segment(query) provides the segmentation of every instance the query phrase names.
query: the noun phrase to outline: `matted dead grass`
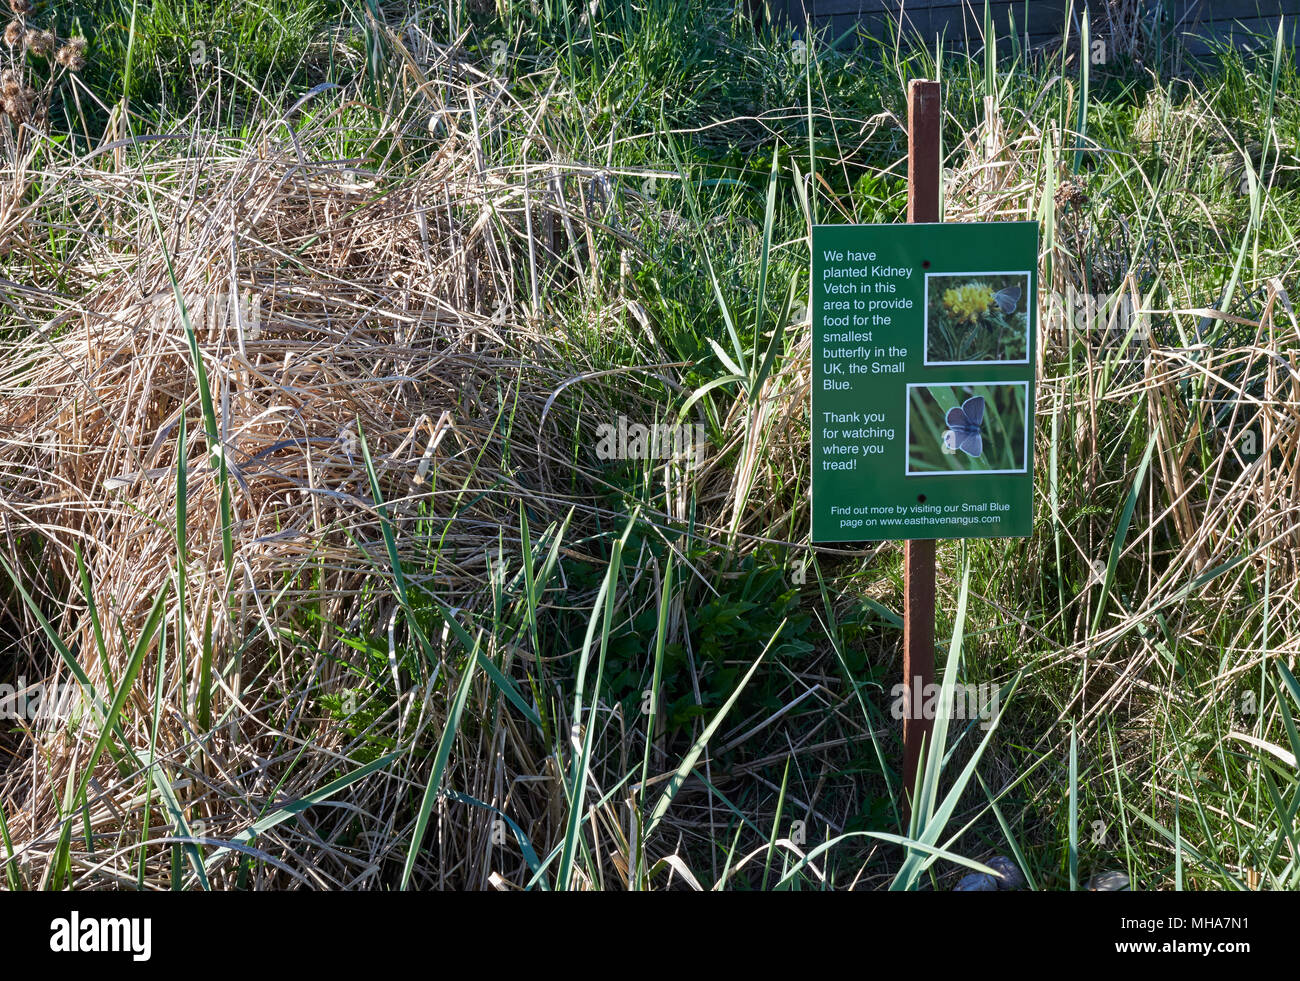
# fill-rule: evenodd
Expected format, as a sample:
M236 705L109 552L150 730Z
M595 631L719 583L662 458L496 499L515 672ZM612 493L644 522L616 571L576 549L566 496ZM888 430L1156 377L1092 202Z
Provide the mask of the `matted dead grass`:
M44 245L32 215L64 215L68 252L54 284L6 284L6 300L18 323L0 350L0 532L31 593L99 691L112 691L156 596L168 594L168 657L149 656L133 697L126 737L175 789L190 827L227 842L273 804L306 795L342 773L359 745L321 714L321 695L349 688L345 663L365 658L339 639L345 631L388 625L391 651L408 642L375 578L391 571L360 442L369 446L399 553L411 581L453 607L479 608L502 540L518 552L520 504L526 504L536 535L574 506L548 493L539 426L574 434L572 407L551 397L577 371L554 337L515 318L516 267L529 222L545 222L557 246L585 248L582 210L560 193L523 202L527 171L491 170L481 140L450 113L434 151L397 155L379 172L330 155L339 116L371 111L344 99L309 126L272 124L242 149L191 137L123 140L40 175L40 196L14 233L36 262ZM323 818L276 830L266 875L321 886L363 886L403 854L411 801L426 778L397 765L334 800ZM8 746L0 790L15 847L37 880L66 820L58 805L99 731L89 714L71 719L40 715ZM73 837L73 884L134 880L143 828L176 825L154 792L146 802L139 774L119 774L106 756L98 770L88 827ZM530 804L513 796L512 779L548 772L529 742L504 723L465 738L486 743L457 785L526 819ZM29 608L6 588L2 628L28 686L75 682ZM444 707L428 680L393 662L403 719L375 719L370 727L404 741L438 728ZM486 886L492 847L457 855L476 843L473 833L444 841L417 875ZM218 459L210 450L185 318L201 352L228 477L230 527L224 527ZM183 605L178 596L178 466L186 473ZM148 849L145 882L162 881L170 848L157 839ZM449 85L467 120L487 92ZM377 111L381 140L402 140L402 128ZM534 796L544 822L553 788L542 778ZM563 276L565 256L553 251L532 258ZM87 569L95 617L82 595L77 553ZM229 860L212 868L215 883L237 871ZM216 681L210 706L201 706L205 675ZM362 842L353 841L352 816L364 816ZM91 834L120 844L85 848ZM204 650L217 652L208 676Z

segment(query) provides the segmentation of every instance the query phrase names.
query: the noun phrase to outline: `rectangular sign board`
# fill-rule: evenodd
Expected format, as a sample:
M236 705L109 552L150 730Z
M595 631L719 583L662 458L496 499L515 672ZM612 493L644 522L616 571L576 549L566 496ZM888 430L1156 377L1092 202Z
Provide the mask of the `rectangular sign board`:
M1037 222L819 225L813 227L811 403L812 541L824 542L1029 536L1032 524L1032 458L1035 391L1038 233Z

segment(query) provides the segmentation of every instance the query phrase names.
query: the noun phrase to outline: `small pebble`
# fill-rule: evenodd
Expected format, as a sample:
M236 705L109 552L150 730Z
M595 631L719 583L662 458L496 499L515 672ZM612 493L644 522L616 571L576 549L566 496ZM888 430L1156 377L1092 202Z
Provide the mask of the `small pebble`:
M952 891L997 891L997 885L993 877L985 873L972 873L962 877Z
M1118 871L1107 871L1091 878L1086 885L1087 891L1130 891L1130 879L1125 873Z
M996 856L985 863L998 874L995 880L997 887L1001 890L1017 890L1025 887L1026 881L1019 867L1011 858L1004 856Z

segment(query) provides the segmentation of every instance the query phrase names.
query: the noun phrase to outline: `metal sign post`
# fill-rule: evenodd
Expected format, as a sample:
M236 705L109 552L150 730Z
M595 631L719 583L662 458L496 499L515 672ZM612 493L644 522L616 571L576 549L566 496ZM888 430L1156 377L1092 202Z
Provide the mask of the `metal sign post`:
M1034 417L1038 227L1035 221L939 222L941 91L938 82L913 81L909 87L909 200L908 223L813 225L812 232L811 540L815 542L904 541L904 648L902 685L897 686L893 710L902 721L904 799L910 804L923 753L942 699L934 684L936 540L1024 537L1032 532L1033 498L1032 437Z
M904 545L904 634L903 679L908 691L917 690L924 692L933 679L936 594L935 545L934 540L907 540ZM931 223L940 221L940 171L941 87L939 82L913 79L908 87L908 222L913 223ZM923 742L928 744L934 721L909 711L903 718L904 764L903 768L904 796L909 805L920 763Z

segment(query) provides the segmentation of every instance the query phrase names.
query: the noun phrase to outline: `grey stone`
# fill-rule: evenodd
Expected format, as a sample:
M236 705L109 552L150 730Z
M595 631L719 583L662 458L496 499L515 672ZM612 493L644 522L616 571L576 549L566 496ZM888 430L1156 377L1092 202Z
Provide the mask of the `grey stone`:
M1107 871L1094 876L1087 882L1086 887L1087 891L1130 891L1130 880L1126 873L1119 871Z
M1000 890L1014 890L1024 888L1026 884L1026 880L1019 867L1011 858L1004 856L996 856L984 863L999 875L995 878L995 883Z
M964 876L954 887L953 891L997 891L997 885L994 878L985 873L976 872Z

